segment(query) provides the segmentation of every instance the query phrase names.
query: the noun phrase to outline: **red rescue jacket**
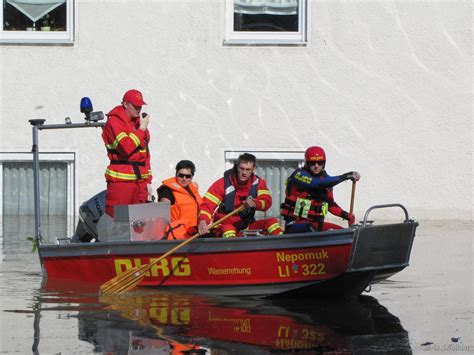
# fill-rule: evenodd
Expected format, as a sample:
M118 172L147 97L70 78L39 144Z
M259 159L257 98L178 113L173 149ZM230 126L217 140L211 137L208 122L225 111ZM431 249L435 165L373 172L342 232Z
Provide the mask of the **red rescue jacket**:
M103 130L102 137L107 149L107 153L110 163L105 173L106 182L122 181L134 181L138 180L151 182L152 178L150 163L150 155L148 145L150 141L150 135L148 129L144 131L139 128L139 120L132 121L127 116L122 106L117 106L107 114L108 118Z
M199 220L205 220L207 224L219 219L231 211L229 209L235 209L242 205L243 201L251 194L253 184L256 184L256 195L254 198L256 205L256 210L261 211L266 211L272 206L272 198L264 180L253 174L243 187L238 185L235 173L232 169L227 171L225 176L213 183L204 196L200 209ZM242 220L240 215L236 215L227 219L225 223L233 224ZM233 206L225 201L226 195L233 194L234 196ZM227 177L232 188L225 191L226 184L225 181ZM227 205L227 210L225 207Z

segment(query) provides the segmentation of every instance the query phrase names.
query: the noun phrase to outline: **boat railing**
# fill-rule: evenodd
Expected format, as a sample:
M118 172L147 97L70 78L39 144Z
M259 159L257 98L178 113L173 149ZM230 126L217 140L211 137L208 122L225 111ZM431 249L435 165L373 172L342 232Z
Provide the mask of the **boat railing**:
M375 205L369 208L366 212L364 216L364 218L362 222L362 226L366 226L367 225L374 221L370 221L367 219L369 215L373 210L378 209L387 208L398 207L402 209L405 215L405 219L404 222L406 223L411 221L409 217L407 209L401 204L399 203L390 203L392 204Z
M361 228L358 228L354 238L350 262L348 268L351 272L371 270L379 270L383 275L388 275L402 269L408 265L416 230L418 223L409 218L407 209L401 203L390 203L392 204L375 205L371 207L366 211ZM367 219L371 212L378 209L385 209L388 208L400 208L404 213L404 223L394 223L375 225L368 225Z
M32 139L33 143L31 152L33 153L34 191L35 232L35 241L38 245L42 244L40 213L40 190L39 177L40 173L39 162L39 141L38 132L42 130L82 128L102 127L106 124L103 122L97 122L105 117L101 111L92 112L92 105L90 100L86 102L89 106L83 108L83 102L81 99L81 110L85 115L86 123L72 123L70 118L66 117L64 124L45 124L45 119L34 119L28 120L32 127Z

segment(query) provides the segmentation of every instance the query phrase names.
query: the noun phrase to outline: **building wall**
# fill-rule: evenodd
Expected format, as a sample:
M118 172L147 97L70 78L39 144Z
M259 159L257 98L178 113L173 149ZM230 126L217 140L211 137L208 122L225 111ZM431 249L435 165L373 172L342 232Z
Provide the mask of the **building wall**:
M136 87L144 93L147 112L151 115L152 159L155 187L174 172L174 166L179 159L191 159L198 165L196 178L203 192L224 171L224 150L303 150L309 145L325 146L328 156L327 170L331 175L357 169L363 177L357 185L355 211L360 215L372 204L402 202L416 219L451 219L472 220L473 199L472 150L472 3L468 1L310 1L309 43L306 47L274 46L223 47L225 28L225 0L82 1L76 3L76 40L74 46L0 46L1 70L1 151L29 151L31 147L31 129L27 119L44 117L48 123L62 123L67 115L75 122L80 122L79 101L82 96L90 96L96 109L106 112L119 103L125 90ZM40 132L40 148L45 151L73 151L77 153L77 198L80 202L105 187L103 174L107 161L99 129ZM350 183L345 183L335 189L336 198L344 208L349 205ZM378 216L398 218L398 213L379 212Z

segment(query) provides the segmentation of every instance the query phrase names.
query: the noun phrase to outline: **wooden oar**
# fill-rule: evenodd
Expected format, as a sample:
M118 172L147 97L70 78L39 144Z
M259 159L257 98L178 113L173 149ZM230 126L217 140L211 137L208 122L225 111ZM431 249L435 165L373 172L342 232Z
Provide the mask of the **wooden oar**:
M139 284L154 265L200 236L197 232L195 235L176 246L150 263L135 267L113 278L101 285L100 290L103 294L112 293L123 293L131 290ZM211 229L222 223L226 219L238 213L246 207L242 204L241 206L228 214L224 216L217 221L209 225L209 229Z
M353 209L354 205L355 195L356 181L352 181L352 189L351 193L350 208L349 213L352 214L353 214Z

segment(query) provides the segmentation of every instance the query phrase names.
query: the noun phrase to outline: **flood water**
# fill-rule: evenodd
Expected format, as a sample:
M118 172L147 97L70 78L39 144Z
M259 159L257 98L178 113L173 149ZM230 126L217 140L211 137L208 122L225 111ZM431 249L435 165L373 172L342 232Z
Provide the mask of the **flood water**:
M1 306L0 315L1 353L84 353L103 352L139 354L197 353L208 354L240 353L245 354L294 353L308 354L319 353L390 353L394 354L415 353L474 353L473 260L472 223L421 223L413 247L410 266L384 283L374 285L371 291L355 300L345 302L313 299L285 299L274 301L267 300L200 296L195 294L142 291L119 297L101 297L86 285L43 282L38 256L31 252L32 243L26 238L33 235L33 222L31 218L14 218L4 217L2 223L2 239L0 253ZM44 239L51 240L66 235L67 222L60 218L51 218L42 222Z

